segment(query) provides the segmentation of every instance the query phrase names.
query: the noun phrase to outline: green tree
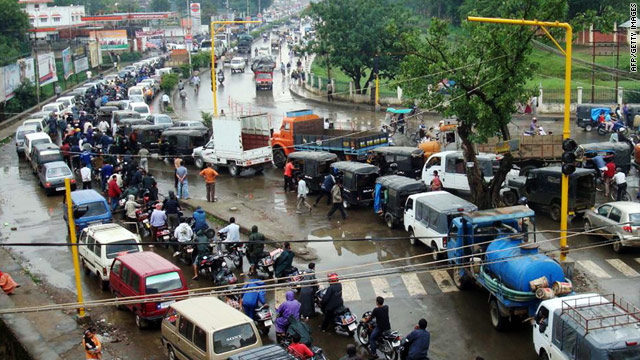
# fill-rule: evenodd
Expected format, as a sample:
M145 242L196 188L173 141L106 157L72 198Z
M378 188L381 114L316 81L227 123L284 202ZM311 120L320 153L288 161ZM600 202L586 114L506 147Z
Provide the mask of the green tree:
M338 67L353 80L356 90L360 92L363 78L367 83L375 77L374 69L375 63L381 77L394 77L397 63L397 54L403 51L403 39L409 31L407 21L409 17L402 7L387 0L331 0L311 4L311 16L315 19L317 41L314 49L329 59L332 65Z
M593 24L595 29L605 32L612 32L615 21L619 24L629 19L629 1L623 0L568 0L568 18L577 31L588 27Z
M152 0L149 5L151 11L162 12L169 11L171 7L169 0Z
M498 134L504 141L510 139L508 125L516 109L516 103L525 101L534 91L526 86L527 80L531 79L536 65L529 56L532 49L532 40L537 35L536 28L522 26L470 23L464 22L461 27L465 34L450 42L449 24L441 20L433 19L426 35L413 37L409 43L412 53L402 62L402 77L407 80L404 86L405 93L430 107L434 107L448 117L456 116L458 120L458 133L462 142L465 161L475 165L466 169L473 202L480 208L490 208L498 205L500 188L512 163L512 157L508 153L504 158L498 171L490 182L485 181L476 158L474 143L481 143ZM476 15L520 19L535 19L552 20L565 18L566 6L565 0L466 0L472 13ZM451 87L447 96L435 90L443 77L455 80L455 86Z
M22 11L21 6L14 0L0 0L0 54L2 54L0 65L4 65L15 62L18 58L25 55L29 50L25 44L29 44L27 30L31 27L26 13Z

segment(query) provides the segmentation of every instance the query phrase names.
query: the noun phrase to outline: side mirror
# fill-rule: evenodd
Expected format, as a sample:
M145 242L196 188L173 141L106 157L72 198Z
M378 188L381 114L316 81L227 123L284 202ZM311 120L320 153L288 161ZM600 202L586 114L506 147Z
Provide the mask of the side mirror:
M84 205L82 206L75 206L73 209L73 214L74 218L80 218L85 215L88 211L88 206Z

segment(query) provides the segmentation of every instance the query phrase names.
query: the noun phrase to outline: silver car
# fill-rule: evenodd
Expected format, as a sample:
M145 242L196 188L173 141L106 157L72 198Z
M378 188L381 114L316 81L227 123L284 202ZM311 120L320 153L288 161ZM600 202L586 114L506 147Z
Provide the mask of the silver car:
M15 134L15 141L16 151L19 156L24 154L24 139L27 134L39 132L40 130L36 124L31 124L27 125L18 127Z
M624 247L636 247L640 246L640 203L625 201L605 203L592 210L586 210L584 218L584 227L585 231L589 231L615 241L612 244L614 252L618 253L624 250Z
M48 195L65 190L65 178L69 178L70 182L71 190L75 190L76 186L76 180L71 170L64 161L54 161L56 162L45 163L38 172L38 175L41 186L45 189L46 194Z

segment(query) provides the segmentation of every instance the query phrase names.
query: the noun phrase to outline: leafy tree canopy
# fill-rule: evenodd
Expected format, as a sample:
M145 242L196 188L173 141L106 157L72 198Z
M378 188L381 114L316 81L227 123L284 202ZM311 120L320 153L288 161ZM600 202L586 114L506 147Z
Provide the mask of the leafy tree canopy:
M532 48L532 40L536 35L536 29L532 27L462 22L463 33L455 42L449 40L450 28L444 20L433 19L426 35L411 37L408 45L412 54L407 56L401 66L405 93L429 107L434 107L448 117L455 117L459 120L458 132L462 141L466 160L475 163L475 167L468 170L468 177L474 201L481 208L496 206L500 187L511 165L511 156L506 157L499 172L490 183L485 183L476 161L473 143L482 142L497 134L505 140L510 138L508 126L512 116L516 111L516 103L525 101L534 91L526 87L527 80L531 78L537 65L529 58ZM552 20L565 17L566 2L561 0L468 0L465 4L471 14L479 16ZM455 81L455 85L449 89L446 96L437 91L438 83L445 78Z
M27 30L31 27L26 13L21 10L21 6L14 0L0 0L0 54L2 54L2 60L0 60L0 65L5 65L14 62L18 58L24 55L28 51L28 47L24 45L28 43L28 39Z

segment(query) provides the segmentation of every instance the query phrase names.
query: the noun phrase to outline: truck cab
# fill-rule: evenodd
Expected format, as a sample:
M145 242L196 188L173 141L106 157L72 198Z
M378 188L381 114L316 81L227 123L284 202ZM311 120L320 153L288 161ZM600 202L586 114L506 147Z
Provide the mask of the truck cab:
M315 123L320 122L322 127L324 127L324 122L322 118L314 114L312 110L304 109L303 110L291 111L286 113L279 131L272 133L271 143L273 148L273 155L274 163L278 168L283 168L289 154L295 151L293 137L294 129L301 128L312 127Z
M264 89L267 90L273 90L273 72L269 72L257 71L255 73L255 80L256 90Z
M533 326L533 342L534 348L540 359L548 360L553 359L565 360L574 359L607 360L612 359L640 359L640 321L636 315L640 310L633 305L612 294L604 295L589 293L545 300L540 303L535 314Z
M434 178L434 171L437 171L444 190L467 194L470 192L466 171L468 165L464 158L462 151L443 151L445 152L436 153L430 156L424 166L422 173L422 179L428 187ZM478 165L480 166L485 179L488 183L493 177L493 168L498 166L498 163L501 157L495 154L481 154L477 155Z

